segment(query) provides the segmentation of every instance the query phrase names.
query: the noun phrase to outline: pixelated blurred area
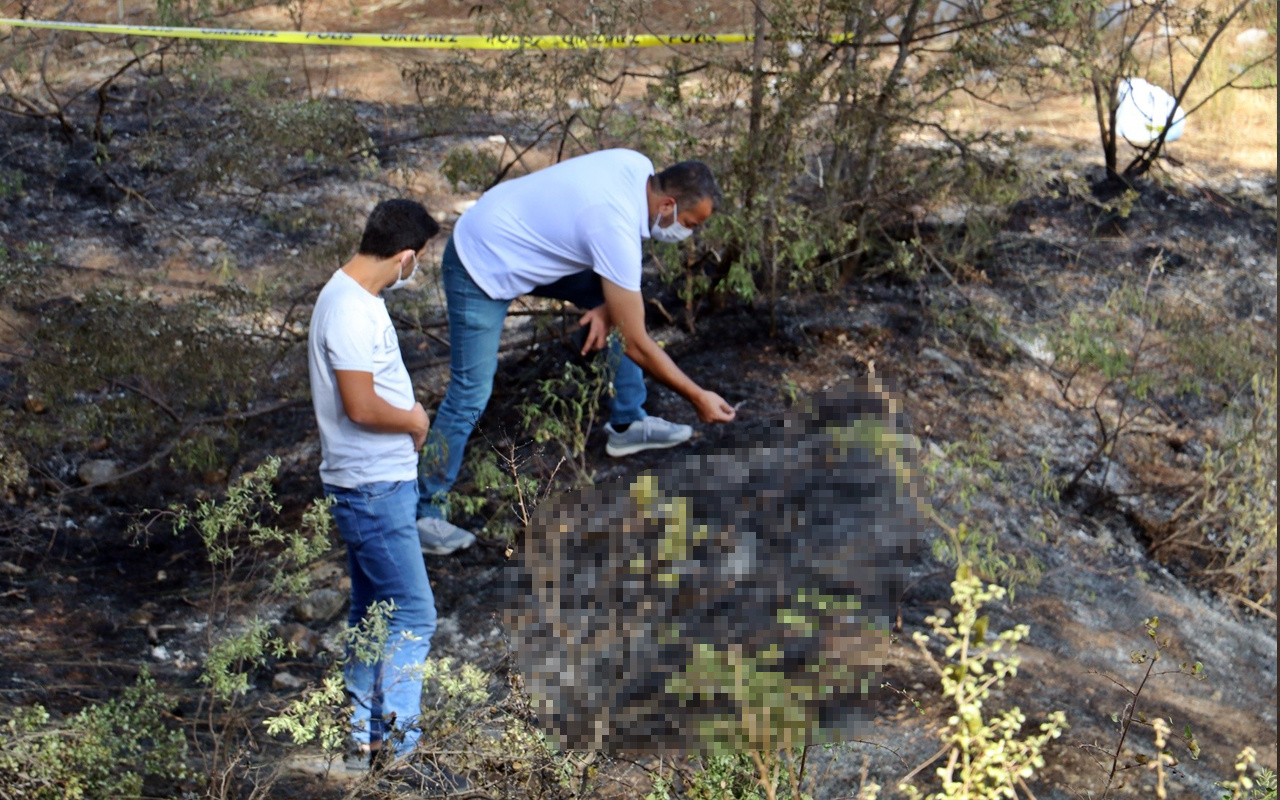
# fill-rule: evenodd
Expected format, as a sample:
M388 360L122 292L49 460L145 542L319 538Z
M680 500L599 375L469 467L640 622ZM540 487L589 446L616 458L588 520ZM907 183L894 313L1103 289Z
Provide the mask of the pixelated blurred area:
M616 753L710 752L834 741L867 733L899 597L923 534L927 503L915 470L916 448L898 399L872 378L810 397L786 417L755 429L731 446L690 456L626 482L571 492L541 506L510 573L505 619L514 653L544 729L565 749L596 749Z

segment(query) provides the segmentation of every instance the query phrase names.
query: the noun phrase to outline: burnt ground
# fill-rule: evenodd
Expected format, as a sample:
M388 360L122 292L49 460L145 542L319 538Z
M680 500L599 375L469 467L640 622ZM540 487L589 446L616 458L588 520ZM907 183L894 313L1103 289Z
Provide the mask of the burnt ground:
M626 477L694 450L713 449L785 410L795 399L873 369L897 390L930 457L941 461L933 501L942 514L997 531L999 550L1040 560L1044 573L991 611L995 626L1031 625L1019 675L991 704L1018 704L1034 724L1049 710L1064 709L1072 728L1051 750L1034 785L1038 797L1069 797L1106 781L1084 744L1113 744L1124 695L1100 672L1131 684L1140 676L1128 653L1145 645L1141 620L1156 614L1172 638L1170 662L1202 660L1209 678L1202 683L1165 675L1147 688L1143 708L1194 728L1205 755L1178 768L1170 796L1207 797L1245 744L1257 747L1261 763L1276 766L1276 672L1274 602L1260 615L1196 583L1186 562L1152 560L1142 519L1157 519L1166 501L1145 474L1158 465L1182 466L1175 442L1196 441L1222 400L1172 397L1161 403L1161 427L1113 465L1093 490L1058 501L1034 496L1042 461L1058 480L1072 475L1088 453L1089 420L1057 399L1035 340L1078 302L1104 300L1113 289L1146 276L1153 257L1163 258L1162 287L1172 294L1189 293L1271 342L1275 335L1276 224L1274 175L1258 200L1175 179L1146 184L1130 216L1119 218L1069 189L1069 171L1087 172L1065 155L1057 166L1040 152L1043 184L1013 210L978 266L986 278L956 285L935 272L916 283L857 281L832 294L785 296L773 320L763 305L700 312L693 333L651 314L656 334L686 371L741 406L737 423L720 428L699 427L696 440L678 453L652 453L618 463L605 457L599 432L588 440L588 466L600 480ZM200 485L155 470L88 492L69 492L79 452L60 452L33 480L36 492L5 509L0 605L10 622L0 634L0 687L6 707L39 702L64 715L113 695L146 665L176 699L174 719L190 722L201 713L197 666L206 649L210 573L195 539L158 530L140 538L128 530L146 509L218 493L225 482L274 453L284 461L277 487L287 523L318 493L318 446L308 406L301 404L245 425L233 462ZM119 201L106 187L81 192L86 180L39 181L89 168L82 153L68 152L48 128L5 121L6 135L30 144L4 164L34 176L21 196L4 200L6 241L48 240L76 282L89 283L94 269L154 276L157 286L179 293L208 279L222 253L233 253L247 276L291 270L298 284L317 286L335 265L331 245L372 198L395 188L395 183L316 172L280 207L315 206L334 221L297 233L273 227L233 202L180 205L166 214ZM922 703L922 714L899 694L887 693L867 740L813 756L821 797L855 795L863 771L889 787L937 751L932 734L946 717L934 679L908 638L949 597L947 567L925 555L901 604L902 633L884 678ZM507 542L487 537L466 553L427 560L442 618L433 651L501 670L506 658L493 600ZM519 425L515 407L530 392L530 380L569 357L567 345L517 324L484 427L498 441ZM430 327L406 331L404 343L421 397L438 399L444 385L443 346ZM429 207L450 209L454 200L429 167L444 145L384 149L383 167L418 170ZM293 690L271 688L276 672L316 680L329 662L323 645L311 656L284 660L260 674L243 707L271 707ZM285 606L263 610L273 622L298 623L331 645L341 606L315 613ZM1003 468L993 476L950 454L977 436ZM407 319L439 320L430 281L402 310ZM690 420L682 401L655 387L648 410L666 418ZM342 591L342 556L336 549L315 572L318 587ZM337 785L294 776L279 791L312 796L340 792ZM623 796L642 776L642 767L619 762L606 769ZM252 608L252 586L231 581L233 617ZM981 495L965 509L957 489L977 485ZM675 309L673 290L651 283L654 295ZM253 737L268 755L282 750L259 730ZM1150 750L1149 736L1140 732L1136 748Z

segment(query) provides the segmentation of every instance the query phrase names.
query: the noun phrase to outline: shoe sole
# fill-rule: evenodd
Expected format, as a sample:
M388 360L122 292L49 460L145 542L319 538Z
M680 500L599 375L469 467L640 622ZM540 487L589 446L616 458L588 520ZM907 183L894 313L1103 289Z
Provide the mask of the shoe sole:
M668 449L687 442L691 436L681 440L668 443L656 443L650 442L640 443L618 447L611 444L606 444L606 453L611 457L620 457L651 449Z

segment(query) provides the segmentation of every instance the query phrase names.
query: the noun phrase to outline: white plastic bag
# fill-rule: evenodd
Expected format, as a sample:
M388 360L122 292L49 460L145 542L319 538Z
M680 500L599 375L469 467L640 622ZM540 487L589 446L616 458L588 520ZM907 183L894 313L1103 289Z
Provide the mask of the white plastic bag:
M1170 116L1170 112L1174 111L1173 121L1165 138L1165 142L1171 142L1181 137L1186 128L1186 112L1176 105L1175 99L1166 91L1140 78L1124 79L1119 85L1116 119L1116 133L1135 146L1144 147L1155 141L1159 136Z

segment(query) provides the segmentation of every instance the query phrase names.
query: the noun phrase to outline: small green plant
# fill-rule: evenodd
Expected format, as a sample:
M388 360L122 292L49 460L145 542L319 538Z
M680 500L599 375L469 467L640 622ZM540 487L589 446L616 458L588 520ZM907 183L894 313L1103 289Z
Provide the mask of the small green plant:
M1277 778L1274 772L1265 768L1258 768L1256 778L1249 775L1250 770L1256 763L1256 751L1251 747L1245 747L1238 756L1235 765L1236 776L1232 779L1215 784L1225 791L1220 800L1277 800Z
M485 513L484 533L508 544L514 544L519 530L529 524L535 507L555 489L557 475L564 459L551 468L534 456L524 454L511 439L498 445L485 439L489 449L473 449L467 456L472 476L471 491L449 493L449 507L468 515Z
M944 535L936 538L932 546L934 556L944 563L957 566L965 563L979 575L1001 585L1007 593L1010 603L1014 602L1018 589L1038 586L1044 571L1044 564L1037 556L1012 551L1006 543L1000 541L999 535L987 528L963 522L950 526L937 517L935 511L935 520L942 527Z
M801 393L801 388L788 374L783 373L782 377L781 393L788 406L795 406Z
M644 800L674 800L679 797L688 800L805 800L814 796L817 788L812 771L808 771L809 783L808 792L801 789L806 777L807 747L772 750L760 750L700 755L683 764L673 759L669 770L659 768ZM858 795L858 800L875 800L875 792L868 794L864 791Z
M351 731L349 702L343 670L351 659L372 665L383 657L389 636L388 620L396 607L392 601L379 601L370 604L364 617L356 627L345 628L341 638L343 656L330 667L319 685L310 687L273 716L266 718L266 730L273 736L288 735L295 744L303 745L317 740L323 751L330 756L336 755L342 750Z
M1049 742L1059 737L1068 724L1062 711L1053 711L1035 734L1021 736L1026 717L1016 706L992 717L983 707L994 689L1003 687L1007 679L1016 676L1019 660L1012 652L1029 634L1029 627L1023 624L994 635L989 629L989 617L979 614L983 606L1004 597L1006 591L995 585L986 585L963 564L952 582L954 619L931 615L926 620L936 636L943 640L945 661L939 659L929 647L930 636L919 631L912 638L942 682L942 694L955 709L940 732L944 747L937 757L946 757L945 765L936 770L941 785L939 790L926 791L907 780L897 787L907 797L917 800L1016 797L1019 789L1030 795L1025 782L1044 766L1044 752Z
M5 498L7 502L13 503L15 498L14 492L28 482L29 468L25 458L22 453L7 442L4 436L0 433L0 498Z
M1200 756L1200 746L1189 724L1185 725L1181 734L1173 733L1169 721L1161 718L1150 719L1139 707L1139 702L1150 678L1168 675L1183 675L1197 681L1206 680L1202 662L1184 662L1174 669L1155 671L1156 664L1162 660L1172 640L1158 635L1159 619L1153 616L1143 622L1146 635L1155 649L1136 649L1130 653L1131 664L1146 666L1139 684L1131 688L1114 677L1093 671L1123 689L1129 697L1121 711L1112 715L1110 720L1118 726L1118 741L1113 751L1091 744L1081 744L1087 749L1097 751L1110 761L1106 782L1098 797L1105 800L1126 786L1128 771L1145 767L1155 774L1157 797L1168 796L1164 783L1166 769L1175 769L1179 762L1167 746L1170 737L1180 740L1193 760ZM1154 753L1150 755L1135 748L1124 749L1135 726L1146 726L1153 730Z
M6 288L6 301L20 308L47 300L50 293L57 287L60 278L52 249L44 243L30 242L18 247L9 247L0 243L0 280Z
M141 797L146 778L186 779L186 741L182 731L168 724L165 719L173 701L160 692L144 666L135 684L118 697L90 705L61 724L53 723L50 713L40 704L19 710L0 727L0 795L31 800L92 800L116 797Z
M1169 531L1152 545L1156 556L1186 547L1210 558L1200 572L1202 578L1223 587L1247 604L1265 604L1273 598L1276 590L1275 564L1277 539L1276 492L1276 371L1267 376L1254 375L1249 395L1235 398L1227 411L1226 441L1220 449L1207 448L1200 469L1200 480L1170 517L1165 530Z
M612 372L606 351L592 359L586 368L572 361L566 362L560 375L538 381L539 398L520 406L523 423L537 445L555 445L563 458L575 471L577 481L589 484L594 481L586 455L586 441L596 422L602 400L612 391ZM610 334L611 346L618 336L616 332Z
M973 500L990 492L993 486L1005 473L1005 466L995 456L991 441L980 432L973 432L967 440L954 442L942 445L940 455L930 459L925 469L929 479L930 494L936 494L940 488L946 488L950 500L950 490L954 489L955 495L965 513L971 511Z
M196 739L210 785L229 779L245 767L237 753L243 748L241 738L248 729L241 701L254 686L257 670L291 652L289 646L258 613L265 605L302 594L310 587L310 566L330 549L332 524L328 500L317 501L305 510L296 530L269 524L267 517L281 513L271 485L280 469L280 460L273 456L231 484L223 501L206 500L191 506L175 505L136 528L140 536L160 521L170 521L176 534L193 531L202 544L210 568L209 591L205 600L207 653L199 679L209 694L203 699L209 715ZM238 599L247 591L255 597L247 609Z
M1007 467L996 458L992 443L980 433L973 433L968 440L943 445L923 462L923 471L928 480L929 493L936 499L931 508L932 516L944 533L933 540L932 551L937 559L952 567L966 565L980 576L1004 587L1012 603L1019 589L1038 585L1044 570L1043 562L1033 554L1017 551L1001 540L997 531L971 520L974 500L992 495L998 487L1004 490L1009 484ZM939 508L949 503L958 503L965 520L951 525Z
M1141 288L1127 287L1113 292L1102 309L1082 307L1071 313L1067 326L1050 337L1050 346L1055 357L1052 374L1064 401L1079 411L1087 412L1095 424L1093 451L1063 488L1063 494L1072 495L1095 465L1106 464L1097 484L1105 486L1119 440L1145 411L1155 387L1157 375L1153 367L1156 352L1160 307L1151 296L1152 280L1161 266L1158 257L1151 263L1146 284Z
M25 173L20 171L6 168L0 168L0 201L12 197L20 197L23 193L25 178Z

